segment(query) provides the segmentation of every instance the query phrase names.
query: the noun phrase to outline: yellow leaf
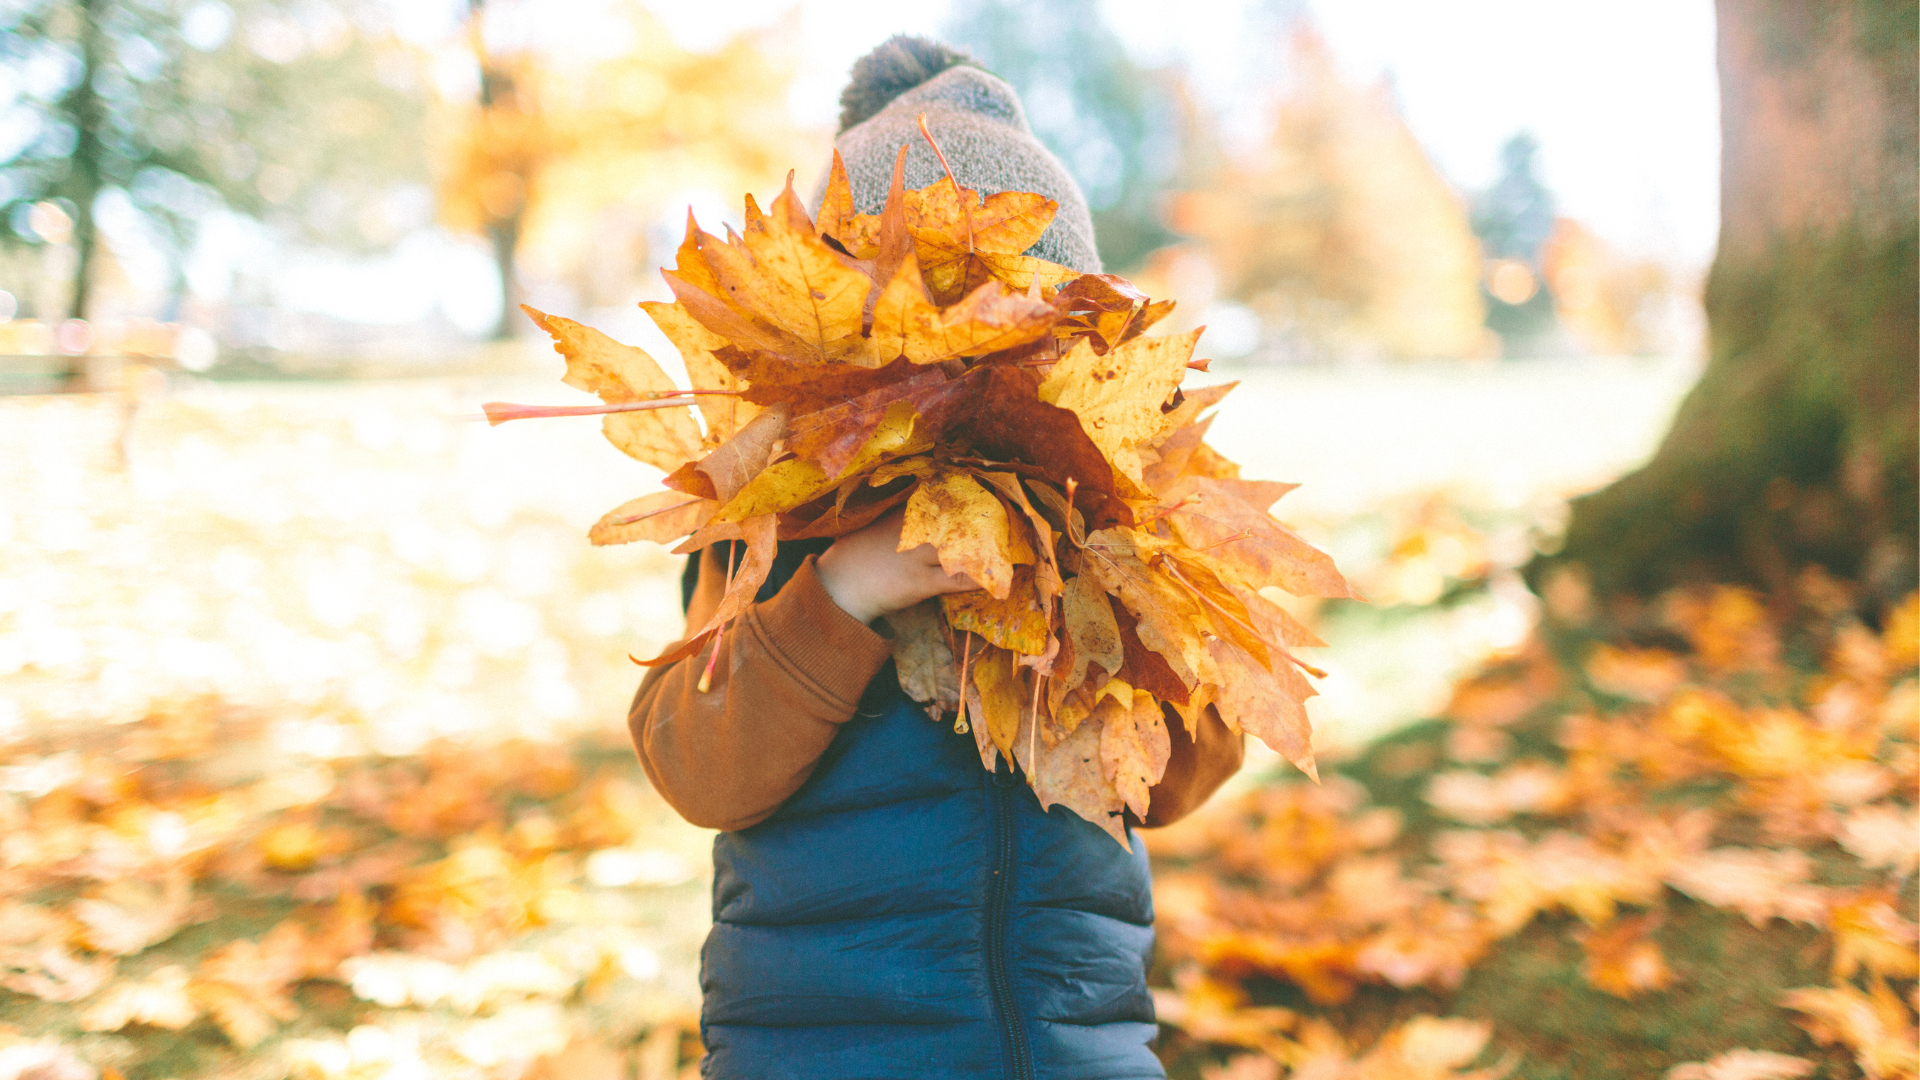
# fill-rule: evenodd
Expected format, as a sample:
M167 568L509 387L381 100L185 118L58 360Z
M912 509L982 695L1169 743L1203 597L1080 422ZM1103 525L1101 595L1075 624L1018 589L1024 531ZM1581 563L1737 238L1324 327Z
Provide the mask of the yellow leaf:
M1109 597L1092 576L1082 574L1066 581L1062 596L1062 610L1066 632L1072 643L1074 656L1073 665L1066 679L1069 688L1085 682L1088 664L1097 664L1110 675L1119 672L1125 660L1119 629L1114 617Z
M765 467L714 515L721 521L743 521L749 518L788 511L811 501L834 486L834 479L829 477L811 460L790 458Z
M999 752L1012 758L1012 745L1020 727L1022 713L1027 703L1022 698L1019 681L1015 675L1012 654L1003 649L987 647L974 659L973 682L978 691L988 737Z
M1007 598L995 598L984 589L943 595L938 599L949 624L956 630L975 633L1000 648L1027 655L1040 655L1047 649L1049 622L1034 589L1035 569L1030 564L1017 566Z
M1159 434L1166 423L1161 408L1181 382L1199 330L1185 334L1136 339L1101 356L1084 338L1048 372L1039 389L1040 400L1074 411L1083 429L1117 471L1139 484L1143 479L1138 448Z
M527 307L526 311L539 326L553 337L555 351L567 359L567 372L563 380L568 385L595 394L610 405L644 401L679 389L644 350L620 343L589 327ZM629 456L669 472L701 454L701 437L697 426L687 409L675 408L611 414L603 419L603 431L608 440Z
M1100 756L1103 775L1138 819L1145 820L1148 810L1150 789L1162 779L1170 757L1171 743L1159 702L1145 691L1132 691L1130 702L1108 697L1095 712L1101 728Z
M1014 741L1014 755L1028 776L1043 810L1058 804L1097 827L1125 847L1130 847L1124 816L1125 804L1103 773L1100 757L1101 726L1084 722L1053 746L1022 732Z
M915 259L909 257L875 302L872 336L875 363L886 363L902 355L915 364L933 364L956 358L979 356L1020 346L1045 337L1057 315L1050 304L1019 294L1011 294L995 280L981 285L959 302L942 310L929 300Z
M1002 501L963 470L943 470L920 484L906 504L899 550L905 551L930 542L935 548L944 571L966 574L996 598L1006 599L1012 585L1013 569L1009 549L1009 524Z
M693 389L740 391L746 388L746 381L729 370L714 354L729 342L701 324L678 302L646 301L640 305L680 353ZM705 445L715 446L729 438L761 411L760 407L737 396L704 395L697 404L705 423Z
M835 148L832 152L829 177L816 225L819 232L840 240L848 224L856 215L849 178L839 151Z
M642 540L664 543L677 539L697 529L713 516L718 503L670 490L646 495L623 504L603 516L589 531L590 542L597 546L624 544Z
M863 348L862 323L871 279L819 237L793 189L790 175L788 184L767 215L760 214L749 197L747 228L738 243L720 243L706 236L698 246L725 292L720 298L794 339L804 359L817 362L844 359Z

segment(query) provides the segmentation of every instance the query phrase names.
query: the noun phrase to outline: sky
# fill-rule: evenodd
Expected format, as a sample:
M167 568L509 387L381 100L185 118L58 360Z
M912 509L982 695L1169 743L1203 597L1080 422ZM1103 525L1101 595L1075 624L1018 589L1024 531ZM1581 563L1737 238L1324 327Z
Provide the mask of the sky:
M1700 269L1711 259L1718 221L1718 100L1714 61L1714 19L1710 0L1373 0L1213 0L1175 5L1159 0L1104 0L1105 19L1141 62L1182 66L1231 131L1248 138L1259 130L1262 103L1250 89L1267 81L1289 13L1306 19L1323 32L1342 69L1356 81L1390 80L1410 127L1445 176L1468 191L1491 183L1499 145L1524 127L1540 138L1542 174L1567 213L1626 249ZM648 5L684 45L708 48L735 33L797 14L797 48L802 65L789 104L801 121L829 125L837 113L837 95L852 61L891 33L937 33L951 5L940 0L909 5L880 0L732 0L726 4L647 0Z
M1704 271L1712 256L1718 224L1718 111L1712 0L1290 0L1217 0L1173 5L1162 0L1101 0L1106 21L1145 66L1177 65L1220 121L1229 146L1259 139L1277 64L1286 56L1285 29L1299 19L1321 31L1342 70L1355 82L1387 81L1412 131L1444 176L1466 193L1491 183L1501 143L1524 128L1540 139L1540 170L1563 215L1578 219L1620 249L1660 261L1685 275ZM893 33L938 34L952 0L902 4L895 0L641 0L685 48L710 50L740 32L776 27L800 65L787 102L799 123L831 131L840 90L853 60ZM276 291L286 306L370 322L408 322L437 307L465 331L482 333L494 318L490 264L481 241L437 232L377 260L348 264L310 258L286 269ZM621 36L592 29L607 26L607 0L537 0L500 31L577 52L621 48ZM472 61L458 37L465 5L454 0L394 0L397 31L449 59L435 76L446 93L465 97ZM236 227L233 238L202 247L204 274L190 267L190 280L213 282L237 252L272 242Z

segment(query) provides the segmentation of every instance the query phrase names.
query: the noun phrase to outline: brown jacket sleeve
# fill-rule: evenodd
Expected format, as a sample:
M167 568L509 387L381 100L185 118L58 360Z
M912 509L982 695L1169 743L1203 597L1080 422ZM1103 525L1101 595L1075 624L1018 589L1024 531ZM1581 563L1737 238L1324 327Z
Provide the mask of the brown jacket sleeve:
M656 789L689 822L704 827L737 831L762 821L803 784L841 725L852 716L863 690L890 657L886 640L838 607L826 593L810 556L777 596L753 606L723 632L709 690L702 694L696 686L709 657L706 651L651 671L642 682L629 715L629 728L646 773ZM699 580L687 614L690 627L702 625L717 608L724 588L725 569L716 547L705 550Z
M803 784L868 685L890 656L886 640L834 604L809 557L776 597L753 606L722 634L709 691L701 693L696 686L709 657L706 651L648 672L629 711L629 728L645 772L656 789L690 824L724 830L741 830L764 820ZM1242 741L1209 709L1194 740L1176 717L1168 718L1173 750L1163 781L1151 790L1148 827L1167 825L1193 811L1242 765ZM724 588L725 568L717 547L703 551L700 577L688 611L688 625L699 626L717 609Z

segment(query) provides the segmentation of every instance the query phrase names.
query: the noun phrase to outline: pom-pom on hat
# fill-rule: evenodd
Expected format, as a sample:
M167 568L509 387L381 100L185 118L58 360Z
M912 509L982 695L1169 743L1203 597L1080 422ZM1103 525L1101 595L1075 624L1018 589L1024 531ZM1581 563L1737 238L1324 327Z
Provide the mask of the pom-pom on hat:
M1036 192L1056 201L1060 207L1050 227L1026 253L1089 274L1102 270L1085 196L1063 166L1032 134L1016 92L1007 83L984 70L968 54L924 38L896 35L856 62L841 97L841 129L835 143L846 167L857 211L878 214L885 200L899 146L908 145L904 186L915 190L936 182L946 173L917 127L922 112L960 184L986 195L1004 191ZM810 204L816 215L825 191L825 169Z

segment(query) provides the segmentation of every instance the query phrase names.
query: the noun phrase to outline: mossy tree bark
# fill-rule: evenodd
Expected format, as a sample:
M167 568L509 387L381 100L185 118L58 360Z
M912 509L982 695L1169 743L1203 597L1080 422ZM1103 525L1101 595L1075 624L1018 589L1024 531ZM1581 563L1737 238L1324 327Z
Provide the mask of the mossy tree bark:
M1564 548L1554 560L1582 563L1599 593L1646 595L1677 584L1706 580L1752 583L1783 596L1797 569L1816 563L1887 596L1914 587L1920 494L1917 490L1916 410L1920 405L1916 262L1916 15L1915 0L1716 0L1723 139L1721 232L1705 295L1711 349L1709 363L1651 463L1605 489L1575 501Z

